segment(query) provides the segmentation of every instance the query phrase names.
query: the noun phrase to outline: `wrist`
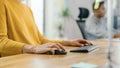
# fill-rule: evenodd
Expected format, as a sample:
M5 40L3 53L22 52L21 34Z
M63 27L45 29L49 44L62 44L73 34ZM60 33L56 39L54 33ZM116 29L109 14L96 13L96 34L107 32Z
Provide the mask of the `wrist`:
M31 45L25 45L23 48L23 53L34 53L35 49L34 51L35 46Z
M67 46L68 46L72 45L72 41L63 41L62 45Z

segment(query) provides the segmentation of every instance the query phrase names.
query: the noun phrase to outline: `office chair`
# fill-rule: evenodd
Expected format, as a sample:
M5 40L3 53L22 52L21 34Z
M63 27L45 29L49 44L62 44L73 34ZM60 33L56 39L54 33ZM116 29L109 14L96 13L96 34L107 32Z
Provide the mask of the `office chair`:
M114 19L113 28L117 30L118 28L118 17L116 16L114 16Z
M89 14L89 10L85 8L79 8L80 13L78 17L80 20L78 21L83 22L84 22L86 21L82 19L87 18L88 18Z
M85 34L85 27L84 29L85 25L85 19L88 18L89 14L89 10L85 8L79 8L80 13L78 17L80 19L75 21L77 22L79 28L81 31L84 39L88 39L85 37L86 32Z

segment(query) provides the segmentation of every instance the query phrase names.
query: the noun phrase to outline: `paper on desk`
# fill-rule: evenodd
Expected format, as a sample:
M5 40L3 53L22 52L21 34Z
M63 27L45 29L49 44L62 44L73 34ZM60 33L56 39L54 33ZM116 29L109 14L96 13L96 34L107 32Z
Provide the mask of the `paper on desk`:
M70 68L98 68L98 66L93 64L83 63L85 62L80 62L80 63L72 65L72 67Z

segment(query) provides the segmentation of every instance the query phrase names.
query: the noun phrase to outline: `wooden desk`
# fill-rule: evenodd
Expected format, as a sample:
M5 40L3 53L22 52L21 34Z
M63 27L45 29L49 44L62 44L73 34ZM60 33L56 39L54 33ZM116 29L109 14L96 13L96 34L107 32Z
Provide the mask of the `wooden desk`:
M97 42L93 42L95 43L99 45L100 45L100 49L94 52L83 54L85 53L70 53L69 51L70 49L74 49L76 47L66 47L68 50L68 54L66 55L48 55L32 54L23 54L12 56L11 56L0 58L0 68L70 68L71 66L72 65L80 62L84 62L98 65L103 65L107 62L106 53L105 55L106 50L107 42L103 41L95 41ZM120 43L117 42L116 44L120 44Z

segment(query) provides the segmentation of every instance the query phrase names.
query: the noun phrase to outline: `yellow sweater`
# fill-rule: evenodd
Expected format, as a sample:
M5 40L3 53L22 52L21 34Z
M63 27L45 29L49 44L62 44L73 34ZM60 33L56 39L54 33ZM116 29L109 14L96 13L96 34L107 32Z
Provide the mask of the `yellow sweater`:
M39 45L44 44L49 42L53 42L62 43L62 41L60 40L56 41L58 40L49 40L43 37L40 33L35 23L32 12L31 12L30 8L29 8L25 5L21 3L16 1L17 0L0 0L0 52L1 56L5 56L18 54L22 53L22 49L25 44L35 45Z

